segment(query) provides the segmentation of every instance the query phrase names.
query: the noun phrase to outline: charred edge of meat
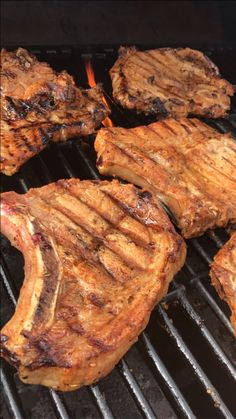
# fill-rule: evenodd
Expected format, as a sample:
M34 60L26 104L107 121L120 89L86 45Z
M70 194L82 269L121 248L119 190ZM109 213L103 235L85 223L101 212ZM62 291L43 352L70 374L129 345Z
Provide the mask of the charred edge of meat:
M158 97L152 101L151 108L151 112L155 113L155 114L159 113L163 115L168 116L168 111L166 110L164 102Z
M194 54L190 52L183 57L177 53L185 48L180 47L176 48L165 47L158 50L161 52L174 52L177 56L180 61L185 62L187 61L191 63L196 65L198 68L203 69L205 70L206 74L210 76L221 77L220 73L218 68L209 57L200 51L197 51L197 53L194 57ZM201 54L203 59L199 59L196 55L200 53ZM205 65L205 60L207 63L207 65ZM193 50L194 52L197 50Z
M17 368L19 368L19 367L21 363L19 359L17 357L14 352L12 352L8 349L6 348L4 344L8 339L8 337L4 335L1 335L1 347L0 351L1 357L2 357L7 360L10 364ZM2 336L4 336L4 338L7 338L4 343L3 341L2 340Z
M145 201L149 201L149 200L152 196L152 194L148 191L138 191L138 193L139 197Z
M100 339L92 337L93 336L88 336L88 340L91 345L97 348L102 352L104 353L108 352L113 349L111 348L114 346L107 344Z
M44 92L35 96L29 100L12 99L10 96L6 96L7 105L5 109L4 115L4 119L11 121L13 119L22 119L26 118L27 114L33 111L40 115L45 113L49 110L53 110L56 105L55 100L51 93L47 96Z
M22 334L28 339L28 343L24 346L29 350L33 348L37 350L39 354L38 354L36 359L30 363L25 366L32 371L44 367L53 367L64 368L68 369L71 368L71 363L63 359L60 359L59 354L59 349L57 353L55 346L55 342L50 343L45 335L36 338L29 333L31 332L24 331Z

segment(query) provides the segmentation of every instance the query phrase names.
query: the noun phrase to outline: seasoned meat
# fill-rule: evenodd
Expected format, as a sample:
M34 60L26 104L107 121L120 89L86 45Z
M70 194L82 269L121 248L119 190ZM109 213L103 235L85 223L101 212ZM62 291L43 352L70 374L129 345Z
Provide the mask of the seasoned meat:
M65 391L74 389L94 382L109 372L136 340L146 325L153 307L165 294L172 277L183 265L186 251L184 241L175 231L166 214L151 197L150 193L136 189L133 185L123 185L116 181L110 182L82 181L71 179L57 182L38 189L33 189L24 195L19 195L14 192L3 193L1 199L1 216L2 231L23 254L25 259L25 277L15 314L3 328L1 334L2 356L18 368L20 377L24 382L44 385Z
M119 177L149 190L155 194L168 206L175 218L181 230L184 237L198 236L208 229L235 223L236 217L236 143L230 134L222 134L197 119L187 119L183 118L179 120L169 119L153 123L147 126L140 126L132 129L116 128L101 129L96 138L95 148L98 154L97 165L100 173Z
M214 258L211 268L210 274L212 282L212 284L216 289L220 297L226 301L231 311L231 322L236 334L236 230L232 235L230 239L221 249Z
M188 48L163 48L147 51L137 51L134 47L130 48L125 48L121 47L119 53L119 57L110 71L112 81L114 98L125 108L131 109L148 114L158 114L166 116L184 117L190 114L200 115L211 118L225 117L230 108L230 98L234 93L234 88L229 82L221 78L218 69L215 65L209 58L199 51Z
M75 86L73 78L64 71L58 74L53 71L47 63L40 62L26 50L20 48L13 52L1 51L1 137L0 170L7 175L12 175L29 159L43 149L51 142L64 141L71 137L80 135L92 134L109 112L102 99L102 93L99 87L87 90L81 90Z

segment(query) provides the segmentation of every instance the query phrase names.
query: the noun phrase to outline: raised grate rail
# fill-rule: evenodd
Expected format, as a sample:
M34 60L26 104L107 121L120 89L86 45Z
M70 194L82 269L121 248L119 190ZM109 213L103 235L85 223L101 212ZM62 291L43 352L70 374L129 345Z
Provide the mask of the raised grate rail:
M224 230L210 232L199 238L188 240L188 254L186 264L173 282L167 295L153 312L148 326L137 342L113 371L96 385L68 393L61 393L38 386L25 385L20 382L14 369L3 361L1 367L2 389L2 418L45 418L49 419L58 418L64 419L75 418L135 419L144 418L232 418L236 417L236 348L234 335L229 319L229 309L219 298L210 284L208 273L212 257L229 237ZM33 187L38 187L61 178L73 177L99 179L99 174L96 168L93 147L94 136L84 139L74 139L63 144L53 145L31 160L15 175L10 178L1 175L1 191L13 190L22 193ZM100 47L97 51L63 47L59 48L42 49L30 48L39 58L47 61L57 70L65 69L74 76L76 81L80 86L87 87L84 61L90 59L94 66L96 80L103 83L104 89L112 110L111 117L115 125L129 127L151 122L150 118L135 115L118 107L111 99L111 85L108 72L117 55L117 49ZM2 310L1 321L3 325L12 316L23 278L23 259L19 252L12 248L7 240L2 236L1 243L1 270ZM233 82L232 77L232 67L236 50L211 49L207 52L224 71L223 75ZM233 103L231 116L226 120L210 121L211 125L224 132L230 130L236 137L236 107Z

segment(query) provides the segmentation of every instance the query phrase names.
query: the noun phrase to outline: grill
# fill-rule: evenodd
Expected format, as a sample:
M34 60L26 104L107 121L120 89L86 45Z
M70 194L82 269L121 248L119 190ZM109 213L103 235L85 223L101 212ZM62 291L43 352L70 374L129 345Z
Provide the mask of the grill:
M153 312L147 328L140 338L111 373L97 384L69 393L60 393L38 386L25 385L21 383L14 369L2 360L2 385L3 391L2 418L59 418L63 419L76 418L124 418L128 419L141 418L228 418L236 417L235 395L236 391L236 362L235 339L229 319L229 310L210 285L208 274L212 257L228 238L226 230L218 230L206 234L200 238L188 240L188 256L182 271L177 275L164 299ZM76 139L50 147L24 165L18 173L9 178L1 175L1 191L14 190L20 193L27 191L29 187L38 187L58 179L72 177L100 179L95 163L96 156L93 147L94 136ZM131 127L152 122L152 118L141 116L123 110L111 100L111 83L107 71L117 57L117 48L96 47L96 50L64 47L43 49L28 48L42 60L48 61L56 70L66 69L74 78L79 86L88 87L84 64L85 60L91 60L94 68L96 80L103 83L104 91L112 110L111 117L115 125ZM23 278L23 259L21 254L10 246L9 242L2 236L1 241L1 268L2 310L1 320L3 324L12 316ZM233 82L232 73L236 75L235 49L214 49L205 51L220 66L223 75ZM236 104L233 103L231 116L226 120L206 121L223 132L230 131L236 136Z

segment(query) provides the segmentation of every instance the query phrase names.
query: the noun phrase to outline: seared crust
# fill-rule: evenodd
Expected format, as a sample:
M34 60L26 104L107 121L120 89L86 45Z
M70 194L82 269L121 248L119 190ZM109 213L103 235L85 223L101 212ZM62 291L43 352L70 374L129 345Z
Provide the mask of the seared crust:
M95 149L98 154L97 159L97 165L101 174L117 176L149 190L159 197L170 209L185 238L199 235L212 228L225 226L229 223L236 223L236 143L230 134L222 134L197 119L189 119L183 118L179 120L168 119L145 126L129 129L116 127L112 128L101 129L97 135L95 143Z
M154 202L149 193L138 190L132 185L121 185L118 181L106 182L79 181L78 179L57 181L59 182L37 189L33 189L23 196L12 192L2 194L1 209L2 232L9 238L14 246L21 250L25 258L25 277L15 314L4 327L1 334L2 356L18 368L20 377L24 382L41 384L65 391L74 389L94 382L109 372L135 341L148 322L151 311L156 303L163 297L173 276L183 265L186 253L184 241L175 231L164 211Z
M102 99L102 93L99 87L87 90L81 90L76 87L73 78L64 71L58 74L53 71L47 63L40 62L25 50L20 48L13 52L1 51L1 137L0 170L7 175L12 175L29 159L46 147L50 142L63 141L78 135L92 134L109 112Z
M214 258L214 260L212 264L210 273L212 284L216 289L220 297L226 301L231 311L231 322L236 334L236 230L232 235L230 239L221 249Z
M119 51L119 57L110 71L112 81L114 98L124 107L148 114L159 114L167 116L184 117L190 114L201 115L210 118L224 117L230 109L230 98L234 93L234 87L227 81L221 78L218 69L212 61L206 56L202 52L188 48L163 48L146 51L137 51L136 47L127 48L121 47Z

